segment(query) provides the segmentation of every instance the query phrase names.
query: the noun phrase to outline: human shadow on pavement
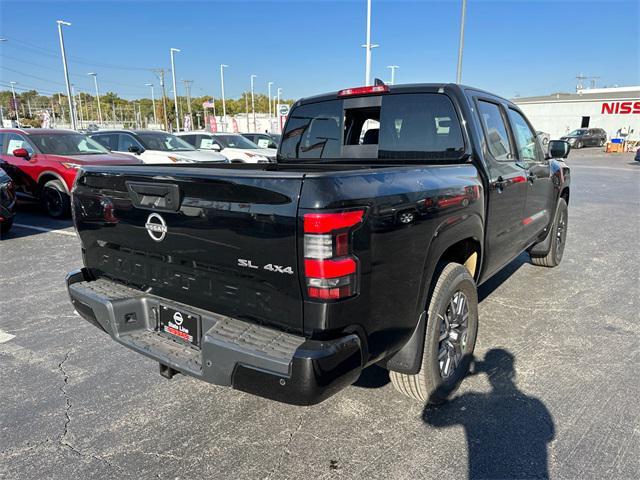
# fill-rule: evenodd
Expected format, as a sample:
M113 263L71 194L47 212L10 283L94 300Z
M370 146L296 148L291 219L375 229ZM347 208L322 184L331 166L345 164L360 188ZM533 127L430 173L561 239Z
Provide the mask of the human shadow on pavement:
M493 389L489 393L469 392L456 397L445 404L438 406L427 405L423 412L423 421L429 425L438 428L462 425L465 429L468 451L468 478L475 479L549 478L547 446L555 436L554 420L542 401L519 391L515 383L514 355L503 349L493 349L486 353L484 361L476 362L473 374L486 373Z

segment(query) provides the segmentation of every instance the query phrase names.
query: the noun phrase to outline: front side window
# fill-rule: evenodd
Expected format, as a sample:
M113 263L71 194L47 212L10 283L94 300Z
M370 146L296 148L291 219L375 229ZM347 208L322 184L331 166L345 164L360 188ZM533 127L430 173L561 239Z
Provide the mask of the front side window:
M500 109L499 105L479 99L478 104L478 109L480 117L485 134L487 146L492 156L499 161L509 161L513 159L513 155L505 122Z
M137 140L130 135L126 134L119 134L118 146L117 150L123 152L128 152L130 147L134 147L139 148L141 147L140 143L136 141Z
M111 150L116 151L118 150L118 134L100 134L96 135L90 137L91 139L96 141L105 147Z
M516 141L518 149L519 158L524 161L535 162L541 161L543 157L542 153L539 148L536 138L535 132L531 129L529 125L521 114L513 109L509 109L509 116Z
M33 148L25 138L21 135L14 133L9 133L7 136L7 147L6 151L7 155L13 155L13 151L17 149L23 148L28 151L30 156L33 156L34 152Z
M108 153L107 149L97 142L81 134L72 133L66 134L32 134L30 137L39 150L44 154L61 155L94 155Z

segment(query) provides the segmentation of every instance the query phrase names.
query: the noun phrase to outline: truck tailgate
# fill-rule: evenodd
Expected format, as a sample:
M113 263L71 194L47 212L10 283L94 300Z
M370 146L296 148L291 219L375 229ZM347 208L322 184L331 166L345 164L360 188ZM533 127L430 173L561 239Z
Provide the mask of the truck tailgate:
M156 295L235 318L273 325L295 332L302 331L302 295L298 275L296 228L297 207L303 178L303 174L224 169L142 166L89 168L79 175L73 194L74 221L82 243L86 266L97 277L107 277L124 282Z

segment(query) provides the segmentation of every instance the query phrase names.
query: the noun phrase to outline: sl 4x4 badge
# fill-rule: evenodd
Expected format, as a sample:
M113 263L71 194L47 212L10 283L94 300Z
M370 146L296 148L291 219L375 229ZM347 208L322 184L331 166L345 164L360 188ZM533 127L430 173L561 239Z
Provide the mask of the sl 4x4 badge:
M239 267L255 269L262 269L276 273L290 274L293 275L294 273L292 267L288 266L283 266L269 263L261 267L253 264L251 260L243 259L237 259L237 264Z

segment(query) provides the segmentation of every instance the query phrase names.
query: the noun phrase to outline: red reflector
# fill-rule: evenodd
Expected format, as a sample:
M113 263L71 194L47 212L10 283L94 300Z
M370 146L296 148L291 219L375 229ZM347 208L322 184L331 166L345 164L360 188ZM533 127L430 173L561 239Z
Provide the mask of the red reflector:
M310 287L308 289L308 293L309 297L321 299L325 300L330 299L338 299L351 296L352 294L352 289L350 285L342 286L344 287L326 289Z
M304 215L304 233L328 233L332 231L353 226L359 223L362 219L364 212L363 210L356 210L358 211L353 211L337 213L309 213Z
M340 97L358 95L363 95L381 93L386 93L389 91L389 87L386 85L376 85L372 86L368 86L351 88L340 90L337 95Z
M340 277L352 274L356 272L356 262L351 258L344 258L346 259L334 260L317 260L305 259L305 277L322 278L331 278Z

